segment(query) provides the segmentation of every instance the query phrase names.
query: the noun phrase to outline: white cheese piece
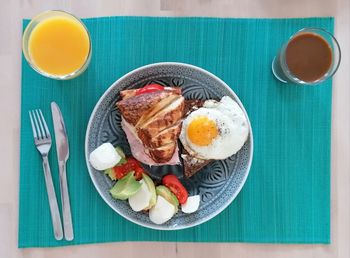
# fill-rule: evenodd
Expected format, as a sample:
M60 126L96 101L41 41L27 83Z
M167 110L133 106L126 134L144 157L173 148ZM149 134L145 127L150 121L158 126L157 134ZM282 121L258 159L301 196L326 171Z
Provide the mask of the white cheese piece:
M189 196L186 202L187 203L182 204L181 206L181 210L185 213L192 213L198 210L200 202L200 196L198 195L194 195L196 196Z
M121 157L117 152L111 143L104 143L101 145L92 152L90 153L89 160L90 164L97 170L103 170L114 167L121 159Z
M158 195L156 205L152 208L150 209L149 213L149 217L152 222L156 224L162 224L171 219L175 213L175 206L166 200L161 196Z
M129 198L129 204L133 210L137 212L145 209L149 206L151 199L152 195L147 185L144 181L145 180L141 180L140 183L141 183L141 187L139 191L135 194L130 197Z

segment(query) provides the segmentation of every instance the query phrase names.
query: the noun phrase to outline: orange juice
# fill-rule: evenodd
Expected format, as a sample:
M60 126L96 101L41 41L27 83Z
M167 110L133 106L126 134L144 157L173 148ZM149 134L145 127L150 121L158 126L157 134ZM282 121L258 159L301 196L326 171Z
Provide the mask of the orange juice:
M88 60L90 52L90 41L88 33L83 24L77 18L66 15L55 15L42 20L31 31L28 41L28 54L32 64L44 73L55 76L62 76L71 74L82 68Z

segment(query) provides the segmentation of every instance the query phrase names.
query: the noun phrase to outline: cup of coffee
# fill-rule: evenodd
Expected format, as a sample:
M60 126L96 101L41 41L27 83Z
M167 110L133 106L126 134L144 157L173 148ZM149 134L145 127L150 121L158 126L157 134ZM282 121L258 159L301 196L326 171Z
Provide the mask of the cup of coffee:
M313 85L321 83L334 75L339 66L341 58L341 51L338 43L336 39L332 34L325 30L320 28L304 28L295 33L282 47L272 63L272 71L276 78L282 82L287 83L293 83L307 85Z

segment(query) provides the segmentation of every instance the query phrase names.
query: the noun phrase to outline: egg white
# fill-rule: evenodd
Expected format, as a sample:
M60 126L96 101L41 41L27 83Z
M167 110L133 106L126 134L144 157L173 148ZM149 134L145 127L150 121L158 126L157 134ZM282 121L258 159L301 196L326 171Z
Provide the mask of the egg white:
M180 140L187 151L193 156L202 159L211 159L220 160L228 158L239 151L242 147L247 139L249 131L247 119L239 106L234 100L227 96L224 96L220 102L213 100L207 100L202 107L192 113L183 121L182 130L180 134ZM200 146L192 143L187 134L187 129L191 122L195 119L203 116L215 122L218 130L218 135L208 146Z

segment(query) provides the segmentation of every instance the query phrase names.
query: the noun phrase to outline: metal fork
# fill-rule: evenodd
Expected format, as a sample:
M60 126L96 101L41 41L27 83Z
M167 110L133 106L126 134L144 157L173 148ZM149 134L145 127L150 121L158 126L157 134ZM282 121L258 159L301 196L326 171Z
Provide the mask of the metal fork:
M34 137L34 142L38 150L42 157L43 163L44 174L49 203L52 222L53 226L54 234L56 240L60 240L63 238L63 234L62 225L55 192L48 160L48 154L50 150L52 142L49 130L46 123L41 110L36 109L29 112L30 119Z

